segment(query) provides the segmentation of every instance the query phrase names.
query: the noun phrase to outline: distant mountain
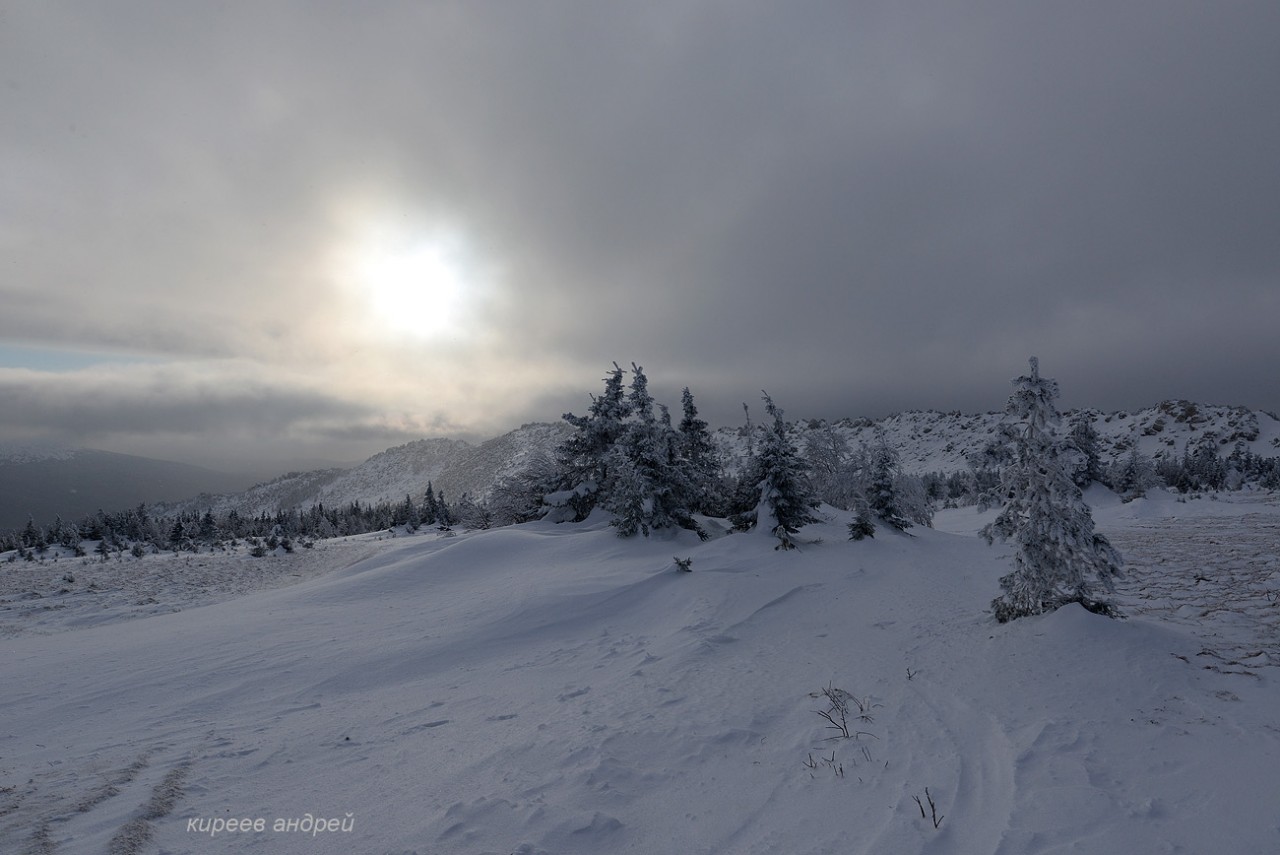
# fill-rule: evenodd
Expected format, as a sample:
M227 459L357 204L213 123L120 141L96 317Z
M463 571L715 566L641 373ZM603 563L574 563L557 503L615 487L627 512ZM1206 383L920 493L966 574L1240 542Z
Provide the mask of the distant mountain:
M477 500L485 500L499 480L524 470L539 456L551 455L573 430L567 423L532 423L475 446L461 440L438 438L419 440L389 449L348 470L333 469L285 475L237 494L199 497L185 501L165 503L156 509L160 513L213 511L216 515L234 510L243 516L271 515L282 509L308 508L314 505L343 506L357 501L363 505L401 501L408 495L419 501L429 485L452 502L466 495Z
M115 511L138 505L193 496L202 492L225 492L242 489L247 481L243 478L185 464L96 450L30 446L0 448L0 531L22 528L30 517L40 524L51 523L58 515L70 522L102 510Z

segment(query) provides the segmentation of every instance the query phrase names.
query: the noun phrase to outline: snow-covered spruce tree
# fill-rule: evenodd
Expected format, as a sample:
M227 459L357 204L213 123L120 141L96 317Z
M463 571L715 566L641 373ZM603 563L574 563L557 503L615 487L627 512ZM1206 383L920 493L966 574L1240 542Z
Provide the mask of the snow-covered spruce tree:
M1107 472L1107 484L1127 502L1145 496L1148 490L1160 485L1160 480L1153 461L1139 452L1137 448L1133 448L1128 455L1115 461Z
M904 531L913 524L904 512L896 485L899 475L898 468L899 460L897 452L882 437L867 451L868 466L866 480L866 499L870 512L880 521L898 531Z
M410 495L406 494L404 501L396 506L393 512L392 522L396 526L403 526L409 531L417 531L420 526L420 512ZM204 526L202 525L202 536L204 536Z
M578 430L563 443L558 452L561 474L555 490L548 493L544 501L553 508L552 517L578 521L585 519L599 502L602 490L609 480L610 453L626 429L625 420L631 411L623 385L623 370L614 362L614 369L606 379L604 395L598 397L592 396L592 404L587 416L577 416L569 412L562 417Z
M967 456L967 460L973 480L973 499L979 511L983 512L1002 503L1001 490L1001 473L1013 463L1016 442L1014 426L1006 422L1002 422L997 426L995 435L984 444L980 450Z
M853 501L854 518L848 525L849 539L857 541L874 536L875 527L874 522L874 516L864 496L858 494Z
M443 492L439 492L437 500L437 527L439 531L446 532L450 532L456 516L453 510L445 499Z
M1179 492L1188 492L1191 488L1190 478L1183 465L1183 460L1175 454L1167 453L1160 453L1153 461L1157 477L1162 484Z
M626 396L627 421L621 424L621 432L607 453L606 466L608 474L602 485L602 505L614 516L610 523L617 528L619 536L626 537L641 532L647 537L654 512L653 494L656 488L652 477L658 467L657 457L662 453L654 416L654 402L647 388L647 378L640 367L632 363L633 374L630 389Z
M1218 491L1224 487L1226 479L1226 465L1218 453L1219 443L1216 431L1207 431L1195 441L1188 439L1185 448L1183 465L1195 489Z
M1052 611L1073 601L1096 613L1117 616L1113 605L1094 596L1091 579L1110 592L1113 578L1120 575L1120 556L1105 537L1095 533L1091 512L1064 465L1056 431L1061 420L1054 403L1059 391L1056 381L1040 377L1036 358L1030 360L1031 374L1017 378L1005 412L1014 427L1014 460L1002 471L1001 492L1006 503L996 519L980 532L989 544L997 539L1015 543L1014 570L999 581L1004 593L991 603L998 622Z
M678 453L684 463L684 470L692 488L691 507L696 512L712 516L722 516L725 511L726 499L722 473L723 466L706 421L700 418L690 389L686 386L682 392L682 418L678 427Z
M1065 443L1068 457L1072 458L1070 462L1070 471L1074 482L1084 490L1094 481L1102 481L1104 474L1100 456L1099 443L1100 439L1087 412L1079 412L1073 420Z
M852 494L845 505L854 511L854 519L849 525L850 539L857 540L873 536L876 523L882 523L897 531L903 531L915 524L931 527L933 511L923 478L901 472L898 452L891 447L883 436L879 436L871 447L864 445L848 459L846 479L851 486Z
M432 482L429 481L422 506L420 512L420 525L435 525L438 520L440 510L440 506L436 496Z
M667 407L659 405L660 415L654 415L655 404L647 387L647 378L641 367L633 363L631 388L626 400L630 413L623 433L608 455L609 478L605 486L604 505L614 516L612 523L623 537L640 533L647 537L651 530L676 527L692 530L705 538L705 533L693 518L691 508L695 501L695 488L687 472L688 462L679 452L681 441L672 425Z
M750 463L746 478L756 485L757 502L755 507L735 515L733 519L736 528L744 531L764 524L778 540L777 549L789 549L795 546L792 537L803 525L818 521L812 510L818 503L807 478L798 449L787 433L782 410L777 407L767 393L763 393L767 413L772 419L762 438L758 453Z

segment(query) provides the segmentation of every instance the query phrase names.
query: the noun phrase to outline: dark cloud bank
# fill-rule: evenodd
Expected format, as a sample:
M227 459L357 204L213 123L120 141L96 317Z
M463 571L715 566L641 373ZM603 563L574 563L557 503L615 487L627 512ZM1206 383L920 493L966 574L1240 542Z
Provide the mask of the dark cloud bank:
M502 266L505 298L490 314L500 345L459 360L456 370L501 375L515 365L545 367L537 386L519 397L424 390L407 424L439 423L485 433L583 408L613 359L644 364L665 401L690 384L712 420L733 423L765 387L794 418L875 415L908 408L994 410L1031 353L1063 384L1065 405L1133 409L1172 396L1279 409L1280 309L1280 7L1272 3L1152 3L809 4L527 4L11 5L0 28L0 156L3 340L130 349L176 359L248 359L271 365L315 354L317 385L282 394L279 418L335 435L368 430L379 406L322 373L343 360L326 332L335 321L309 262L323 252L344 194L360 193L461 224ZM219 393L216 406L183 394L130 399L135 431L161 423L194 435L206 416L213 428L264 420L253 392ZM49 425L99 416L44 402L29 405ZM2 388L10 401L37 395L12 376Z

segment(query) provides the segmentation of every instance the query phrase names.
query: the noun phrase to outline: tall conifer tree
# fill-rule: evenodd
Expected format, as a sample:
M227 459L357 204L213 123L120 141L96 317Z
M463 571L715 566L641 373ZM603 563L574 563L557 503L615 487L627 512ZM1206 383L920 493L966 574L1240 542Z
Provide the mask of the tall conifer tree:
M989 544L997 539L1015 543L1014 570L999 580L1003 593L991 603L999 622L1049 612L1074 601L1097 614L1117 615L1112 604L1096 598L1092 583L1096 581L1107 591L1113 590L1113 579L1120 575L1121 558L1105 537L1095 532L1091 512L1063 462L1061 442L1056 434L1061 419L1054 403L1058 395L1057 382L1040 376L1037 358L1030 358L1031 373L1013 380L1014 389L1005 411L1013 430L1014 456L1002 473L1000 491L1005 503L997 518L980 532Z
M763 396L771 423L766 429L758 454L753 460L745 478L756 485L757 504L755 508L737 515L734 520L738 528L747 530L764 524L779 541L775 549L789 549L795 546L792 536L804 525L818 521L812 510L818 503L809 483L797 446L788 435L782 412L765 392Z

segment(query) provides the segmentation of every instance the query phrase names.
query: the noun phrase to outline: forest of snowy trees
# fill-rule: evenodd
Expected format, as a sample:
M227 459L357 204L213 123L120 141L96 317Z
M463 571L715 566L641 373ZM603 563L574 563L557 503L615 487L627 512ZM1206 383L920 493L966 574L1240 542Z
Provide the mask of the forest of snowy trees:
M551 519L581 521L598 508L608 513L620 536L649 535L650 531L678 527L705 534L696 516L727 518L739 532L761 527L776 538L778 549L794 548L794 536L805 524L816 521L815 510L824 502L843 511L862 509L865 534L871 534L878 522L901 532L914 522L928 525L932 514L922 479L900 473L897 456L883 440L871 448L850 449L840 436L832 431L801 447L771 395L762 393L768 421L758 429L748 425L749 457L741 472L729 474L717 454L706 422L699 418L692 393L686 386L682 395L682 420L674 426L667 406L653 401L643 369L633 363L629 389L624 382L625 371L615 363L600 397L594 396L587 416L564 415L577 431L561 448L557 467L538 476L548 478L539 485L525 485L524 495L542 497L544 511Z
M647 535L653 530L677 527L703 532L693 515L714 512L719 495L720 466L715 458L707 423L698 418L692 395L686 387L683 399L683 417L678 428L673 425L668 407L653 401L643 369L633 364L630 387L624 391L623 370L615 363L602 395L594 398L587 416L564 415L577 432L560 448L559 467L552 489L543 494L543 501L553 519L582 521L597 507L608 510L620 536Z
M232 510L219 516L210 511L163 516L153 514L145 504L118 512L101 511L70 524L59 518L45 527L30 520L22 530L0 536L0 552L11 552L10 560L37 560L56 545L81 558L91 551L103 559L126 553L136 557L159 551L194 552L223 550L245 542L260 556L278 550L291 553L297 546L307 547L317 540L401 528L410 532L429 525L448 531L454 523L474 528L486 528L492 512L465 497L457 503L448 503L443 496L437 496L429 482L426 493L417 501L407 495L402 502L369 504L354 502L341 506L312 505L306 512L295 509L249 517Z

